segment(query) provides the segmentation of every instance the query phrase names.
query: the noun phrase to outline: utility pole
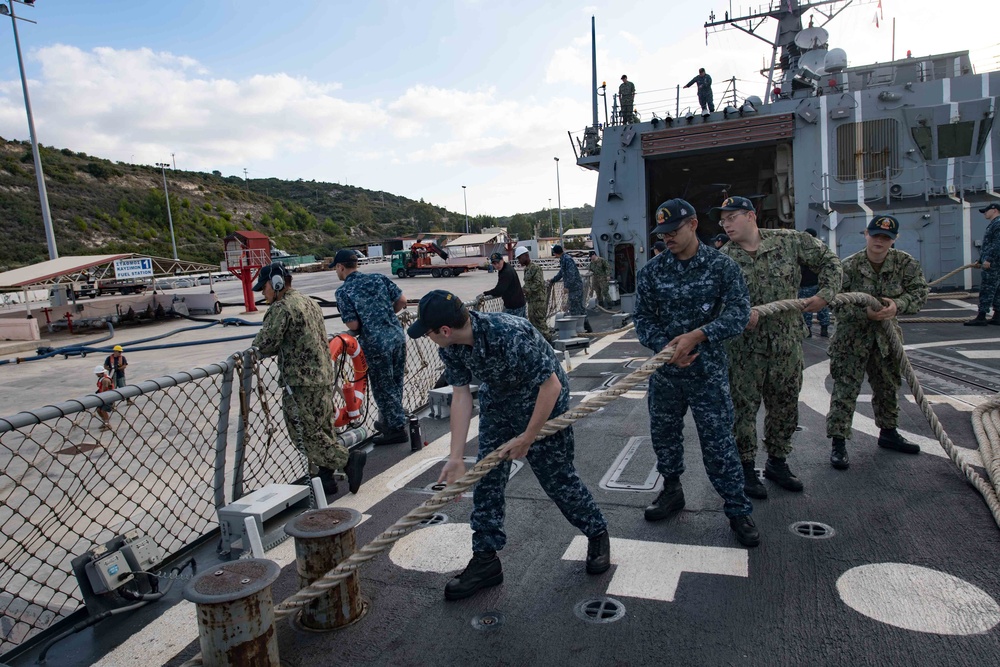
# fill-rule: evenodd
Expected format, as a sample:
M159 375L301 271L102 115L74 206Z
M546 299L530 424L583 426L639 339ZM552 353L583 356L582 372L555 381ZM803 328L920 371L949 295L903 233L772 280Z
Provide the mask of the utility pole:
M467 205L466 190L466 186L462 184L463 194L463 200L465 208L465 233L468 234L470 233Z
M177 249L172 221L172 217L167 184L165 173L165 168L170 165L167 163L156 163L156 166L160 167L163 175L164 192L165 196L168 216L168 222L171 236L171 240L173 251L173 259L178 261Z
M249 171L245 168L243 169L245 178L246 190L249 194L248 172Z
M176 162L175 155L176 154L172 153L171 154L173 169L176 170Z
M562 239L563 233L563 218L561 206L561 192L559 176L559 157L553 157L556 163L557 179L557 200L559 211L559 238Z
M36 23L28 19L20 19L14 15L14 0L8 0L7 4L0 4L0 14L9 16L12 22L15 46L20 74L31 143L36 178L39 194L40 204L47 244L49 259L53 260L59 257L55 238L38 143L36 135L26 78L22 59L17 26L17 20L25 20L31 23ZM33 2L23 4L33 6Z

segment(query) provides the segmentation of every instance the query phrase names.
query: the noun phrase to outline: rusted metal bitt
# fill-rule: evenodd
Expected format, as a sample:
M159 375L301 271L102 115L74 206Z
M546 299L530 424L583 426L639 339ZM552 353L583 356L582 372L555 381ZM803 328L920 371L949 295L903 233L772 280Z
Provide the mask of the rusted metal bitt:
M329 507L305 512L285 525L285 532L294 537L300 589L306 587L334 568L353 553L356 547L355 528L361 521L361 514L353 509ZM351 624L364 614L365 608L360 592L358 573L354 572L346 581L328 591L302 608L299 620L304 628L314 630L332 630Z
M274 626L274 615L271 585L279 576L280 568L274 561L260 559L246 559L220 565L197 576L185 587L184 598L196 604L200 644L203 663L206 667L280 667L277 638Z

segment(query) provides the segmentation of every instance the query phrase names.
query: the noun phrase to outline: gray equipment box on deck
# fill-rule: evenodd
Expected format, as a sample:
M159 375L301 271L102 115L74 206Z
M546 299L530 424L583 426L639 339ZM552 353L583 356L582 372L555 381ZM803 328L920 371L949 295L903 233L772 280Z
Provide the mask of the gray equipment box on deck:
M233 543L238 540L243 540L244 549L248 548L245 538L245 519L253 516L260 536L264 536L264 522L270 519L294 505L310 497L310 487L303 485L270 484L244 496L237 501L218 510L222 544L220 550L221 554L230 552Z

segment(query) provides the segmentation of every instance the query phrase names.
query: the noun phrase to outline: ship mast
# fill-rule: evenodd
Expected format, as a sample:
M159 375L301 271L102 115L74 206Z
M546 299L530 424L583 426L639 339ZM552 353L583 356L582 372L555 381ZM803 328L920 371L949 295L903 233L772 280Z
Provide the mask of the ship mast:
M761 10L737 17L726 11L723 20L717 20L713 11L704 25L706 32L706 42L709 33L734 28L759 39L772 47L772 55L764 97L764 103L770 102L774 81L774 74L776 67L782 70L795 69L800 51L794 41L796 35L803 30L801 16L809 10L813 10L825 19L818 27L826 25L850 5L854 4L856 0L818 0L811 2L800 2L800 0L773 0L766 11ZM778 24L773 42L757 33L768 19L776 19Z

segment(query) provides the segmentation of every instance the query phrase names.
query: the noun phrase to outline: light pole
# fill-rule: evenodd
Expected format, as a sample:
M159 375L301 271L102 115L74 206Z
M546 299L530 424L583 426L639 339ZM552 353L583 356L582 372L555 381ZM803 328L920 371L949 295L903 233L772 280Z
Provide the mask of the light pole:
M463 194L463 199L465 210L465 220L466 234L470 234L470 229L469 224L467 207L466 186L462 184Z
M559 211L559 237L561 241L563 233L563 221L561 205L561 193L559 175L559 157L553 157L556 163L557 179L557 200Z
M172 221L172 217L169 199L169 195L167 186L167 182L165 174L165 169L170 163L156 163L156 166L160 167L163 175L164 191L167 209L169 226L173 251L173 259L178 261L178 257Z
M58 259L58 255L42 166L35 130L29 95L21 53L17 25L17 20L24 20L32 23L36 23L28 19L20 19L14 15L14 3L18 2L32 7L34 0L23 2L19 0L8 0L7 4L0 5L0 14L8 15L12 22L16 50L27 117L36 177L39 193L41 209L49 256L50 260Z

